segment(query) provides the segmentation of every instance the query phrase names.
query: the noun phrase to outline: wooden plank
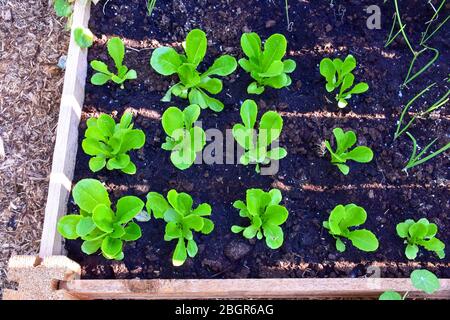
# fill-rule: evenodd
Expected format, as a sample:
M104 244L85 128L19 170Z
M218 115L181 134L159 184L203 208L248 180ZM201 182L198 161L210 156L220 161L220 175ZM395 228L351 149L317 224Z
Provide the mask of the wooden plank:
M56 230L57 221L62 216L66 214L66 207L70 192L75 164L78 145L78 130L84 99L85 84L87 69L87 49L81 49L75 42L72 34L70 42L66 67L62 97L61 101L57 132L50 179L47 202L45 212L45 216L39 256L43 257L63 254L62 238ZM73 27L87 27L90 15L90 1L76 1L74 8L73 19Z
M59 283L59 289L66 290L66 294L77 299L146 299L150 300L167 299L240 299L246 298L267 299L295 298L300 299L349 298L378 298L381 293L387 290L392 290L402 293L408 292L408 298L446 299L450 299L450 279L441 279L441 289L433 295L427 295L412 287L410 279L376 278L363 278L343 279L339 278L315 279L287 279L228 279L168 280L85 280L63 281Z

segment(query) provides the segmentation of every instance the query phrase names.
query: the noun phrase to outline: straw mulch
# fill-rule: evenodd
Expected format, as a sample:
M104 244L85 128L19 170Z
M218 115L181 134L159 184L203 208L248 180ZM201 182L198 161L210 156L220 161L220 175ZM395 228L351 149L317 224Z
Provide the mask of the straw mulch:
M64 21L56 19L49 0L0 0L0 299L2 288L9 285L5 281L7 261L11 255L22 254L26 255L38 253L46 197L58 115L59 104L63 81L63 71L56 66L59 58L66 53L69 33L65 30Z

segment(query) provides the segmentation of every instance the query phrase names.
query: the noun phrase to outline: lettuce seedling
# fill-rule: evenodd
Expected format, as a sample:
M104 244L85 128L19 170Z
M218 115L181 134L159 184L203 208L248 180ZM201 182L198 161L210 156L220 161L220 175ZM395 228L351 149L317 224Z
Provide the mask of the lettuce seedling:
M368 147L364 146L359 146L349 151L350 148L356 143L357 139L356 135L353 131L349 131L345 132L340 128L334 128L333 132L336 142L336 151L332 151L331 145L329 141L325 141L325 145L331 155L331 163L337 166L341 172L346 176L349 172L350 168L345 164L348 160L352 160L361 163L367 163L373 160L373 154L372 150Z
M219 112L223 110L224 106L222 102L208 95L205 90L211 94L217 94L222 91L223 85L221 80L210 76L216 75L221 76L227 76L234 72L237 66L236 59L229 55L224 55L215 60L212 66L201 74L197 69L199 65L203 60L205 56L207 48L207 40L206 35L202 30L194 29L187 36L186 41L183 45L185 54L180 54L170 47L165 47L157 48L152 55L150 63L154 70L163 75L167 76L177 73L180 81L169 89L161 101L170 102L172 94L184 99L189 99L190 103L199 105L202 109L209 108L214 111Z
M124 82L127 80L132 80L137 79L137 73L134 69L129 70L127 66L123 65L123 61L125 56L125 46L122 40L118 37L114 37L109 40L107 44L108 52L111 57L114 61L117 72L116 74L109 71L108 67L105 63L101 61L95 60L91 62L91 66L94 70L98 72L93 75L91 79L91 84L100 86L105 84L109 81L113 81L114 83L119 84L121 89L124 89Z
M351 230L348 228L359 226L366 222L367 216L365 209L354 204L345 205L337 205L331 212L328 221L323 221L323 227L328 230L330 234L336 239L336 249L340 252L344 252L346 249L346 245L340 238L346 238L350 240L354 246L363 251L369 252L377 250L379 244L375 235L370 231L365 229Z
M256 172L260 174L260 164L269 164L271 160L279 160L287 156L287 151L280 147L274 148L269 151L266 149L280 136L283 125L283 119L277 112L271 111L266 112L261 118L257 135L254 127L256 122L258 110L257 104L252 100L245 100L241 107L240 113L243 124L237 124L233 126L232 133L235 139L242 148L246 151L240 158L240 163L244 165L252 164L256 164Z
M423 269L418 269L420 270L415 270L411 273L410 278L412 284L415 288L424 292L428 294L432 294L436 292L436 291L440 289L440 282L437 276L433 273L427 270ZM379 300L405 300L409 292L406 292L403 296L399 293L394 291L387 291L380 295Z
M322 76L324 76L327 82L326 89L328 92L332 92L336 89L340 87L339 93L336 96L336 101L338 101L338 108L345 108L348 104L347 100L351 98L352 95L357 94L361 94L367 91L369 87L367 83L363 82L357 84L351 89L354 83L355 78L352 72L356 67L356 60L352 55L348 55L344 61L338 58L332 60L328 58L323 59L320 64L320 72Z
M283 206L279 204L282 199L281 192L277 189L273 189L268 192L258 189L249 189L246 193L246 203L240 200L235 201L233 206L240 210L239 215L250 220L250 225L247 227L233 225L231 229L232 233L238 233L243 232L243 236L248 239L252 239L256 236L259 241L265 236L267 246L272 249L277 249L282 246L284 239L284 234L281 225L288 219L288 210Z
M401 223L397 224L396 229L397 233L400 238L405 239L406 248L405 250L405 254L408 259L412 260L416 258L419 250L419 245L430 251L434 251L441 260L445 257L445 245L442 241L435 237L438 231L437 225L429 222L425 217L416 222L412 219L408 219Z
M286 53L287 45L286 38L280 34L274 34L267 39L264 45L264 52L261 47L261 39L257 33L244 33L241 38L241 46L248 59L244 58L239 60L239 65L247 72L248 72L255 81L248 86L247 91L250 94L262 94L267 86L278 89L288 86L293 82L288 74L293 72L296 68L296 63L293 59L282 60Z
M169 107L164 113L162 117L162 126L167 135L166 142L162 144L162 149L171 151L170 161L179 169L183 170L187 169L195 162L196 154L202 150L206 143L206 135L203 129L194 125L200 114L200 107L197 105L190 105L182 111L176 107Z
M93 43L94 37L93 33L88 28L78 27L79 28L75 28L73 32L75 41L81 48L87 48L91 47Z
M166 225L164 239L166 241L177 240L177 244L173 253L172 262L174 266L180 266L184 264L188 256L192 258L196 256L198 252L198 248L193 235L193 231L202 233L206 235L211 233L214 229L214 225L213 221L205 217L211 215L211 207L208 203L203 203L193 210L193 200L191 196L185 193L179 193L175 190L170 190L167 195L167 200L160 194L156 192L150 192L147 196L146 208L148 213L153 215L156 219L165 219Z
M141 130L133 129L132 117L132 113L125 113L117 125L112 117L106 114L102 114L97 118L91 118L87 120L87 129L85 133L85 138L82 142L82 148L86 154L93 156L89 162L90 171L97 172L105 167L109 170L120 170L127 174L136 174L136 166L131 160L128 152L133 149L139 149L143 147L145 143L145 133Z
M93 179L83 179L76 184L72 192L73 198L80 209L80 214L70 214L65 216L60 219L57 225L57 230L64 238L72 240L81 238L83 242L81 249L84 253L90 255L96 252L100 249L103 255L107 259L122 260L124 256L123 251L123 241L134 241L140 238L142 234L139 225L132 221L144 208L144 202L138 198L133 196L126 196L119 199L116 205L116 211L111 210L111 202L107 191L100 181Z

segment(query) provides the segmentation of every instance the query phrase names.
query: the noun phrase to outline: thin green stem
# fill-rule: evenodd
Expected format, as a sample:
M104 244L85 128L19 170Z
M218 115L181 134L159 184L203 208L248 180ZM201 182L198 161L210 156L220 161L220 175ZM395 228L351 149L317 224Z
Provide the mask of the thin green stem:
M423 45L434 36L434 34L440 30L450 18L450 15L446 17L446 19L438 25L438 26L429 36L428 33L430 28L433 23L441 10L444 6L447 0L443 0L438 8L435 12L430 21L425 31L422 35L420 45Z
M416 156L417 150L417 142L415 138L408 132L406 132L406 133L413 143L413 149L409 160L407 164L404 168L405 171L409 169L422 164L426 162L444 152L449 149L450 149L450 142L448 143L443 147L436 151L421 159L422 156L436 143L438 139L437 138L435 139L430 143L417 155Z

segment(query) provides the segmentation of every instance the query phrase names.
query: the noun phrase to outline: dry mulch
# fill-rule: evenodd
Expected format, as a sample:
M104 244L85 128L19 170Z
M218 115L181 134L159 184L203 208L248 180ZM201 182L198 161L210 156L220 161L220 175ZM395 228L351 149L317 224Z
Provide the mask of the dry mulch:
M57 20L53 12L50 0L0 0L0 216L0 299L2 294L2 289L8 285L5 281L7 263L10 256L19 254L28 255L37 253L39 248L55 136L64 72L56 66L61 55L66 54L69 34L65 29L64 21Z

